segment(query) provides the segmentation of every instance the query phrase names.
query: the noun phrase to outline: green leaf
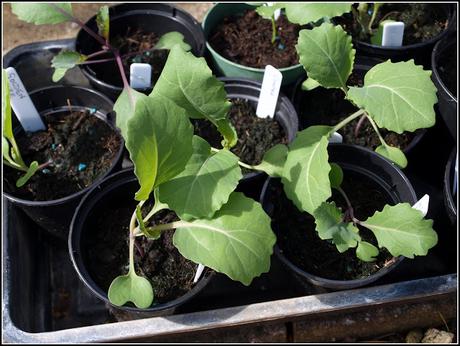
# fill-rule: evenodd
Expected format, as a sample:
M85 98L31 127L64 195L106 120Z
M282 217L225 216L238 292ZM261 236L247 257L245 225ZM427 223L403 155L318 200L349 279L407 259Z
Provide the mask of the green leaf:
M122 306L128 302L134 303L136 307L143 309L150 307L153 301L154 295L152 287L148 280L135 274L134 272L129 272L128 274L116 277L112 282L109 288L108 295L109 301L116 306Z
M343 181L343 172L341 168L338 164L332 163L330 163L331 169L329 173L329 177L330 183L332 188L339 188Z
M11 3L12 12L21 20L38 25L41 24L56 24L68 21L71 19L72 14L72 10L71 3L31 3L26 2L22 3ZM68 15L62 13L59 9L66 12Z
M9 82L7 74L3 68L2 73L2 114L3 132L3 136L10 140L14 138L12 126L12 120L10 100Z
M352 71L355 54L355 51L352 46L352 38L343 30L341 26L335 26L329 23L323 23L322 25L311 30L300 30L298 42L296 46L300 62L304 67L309 77L312 78L325 88L346 88L346 82Z
M351 247L356 247L359 240L361 240L358 228L351 223L347 223L343 222L343 216L340 210L336 206L334 202L330 203L324 202L314 211L313 216L315 217L316 229L320 238L324 240L331 239L336 246L339 252L341 253L347 250Z
M52 59L51 66L56 69L52 77L53 82L57 82L63 77L67 70L72 68L80 63L85 61L88 57L86 56L74 51L62 50Z
M155 49L167 49L169 50L176 45L178 45L185 51L190 51L192 47L184 41L184 36L180 33L175 31L173 32L169 32L160 37L159 41L155 44Z
M437 234L432 228L433 221L423 219L423 214L419 211L413 208L407 203L401 203L394 206L386 205L381 212L377 212L361 224L369 229L375 234L379 247L385 247L393 256L397 256L401 255L412 259L414 255L426 255L429 249L436 245L437 241Z
M266 4L257 7L255 10L259 15L260 16L266 19L271 19L274 15L275 11L285 6L283 5L285 4L279 3L275 4L271 5L273 6L264 5Z
M328 162L328 154L327 150L328 140L328 134L332 127L324 126L312 126L298 133L296 139L289 145L289 151L283 171L282 182L284 186L284 190L288 198L292 200L299 210L305 211L311 214L325 201L331 196L331 191L329 177L330 166Z
M125 87L119 96L116 101L114 105L114 110L116 113L116 125L120 130L122 135L126 141L127 135L127 126L128 122L134 114L135 107L138 99L145 96L145 95L129 87Z
M264 155L262 162L258 165L253 168L263 171L270 176L275 177L282 177L283 173L284 165L286 161L288 153L288 147L283 144L278 144L268 150Z
M323 18L332 18L343 14L351 11L351 7L352 3L316 3L310 2L312 3L285 3L283 7L285 7L286 15L290 22L302 25L317 21Z
M109 39L109 31L110 25L109 10L108 6L101 6L99 10L96 19L99 34L103 37L108 41Z
M434 105L437 101L436 88L431 80L431 71L424 71L422 66L415 65L413 61L393 63L389 60L375 66L366 73L363 87L350 87L347 97L359 107L364 109L374 119L378 126L400 134L405 131L413 131L419 128L424 128L433 126L435 122L435 116Z
M378 248L377 248L373 245L367 242L363 241L359 242L357 247L356 249L356 253L357 257L363 261L367 262L371 262L376 260L375 256L378 256L379 252Z
M242 176L241 170L238 164L238 157L226 149L223 149L212 155L210 145L205 140L198 136L193 136L193 153L186 165L185 170L171 180L163 184L159 188L159 199L167 204L182 220L189 220L193 218L210 218L227 202L230 195L235 189Z
M222 142L222 146L225 148L229 149L236 145L238 140L237 134L236 130L229 119L227 118L225 119L217 120L215 124L218 130L224 138Z
M212 122L226 139L227 143L235 142L235 133L231 130L230 125L224 122L229 122L226 116L232 104L227 99L227 95L224 88L224 83L213 76L204 58L197 58L190 52L186 52L177 45L172 47L162 73L155 86L151 95L161 95L173 101L178 105L186 110L186 114L191 118L204 118ZM229 143L226 147L230 147Z
M2 151L3 159L6 160L12 164L16 164L12 158L11 159L10 150L10 146L8 141L3 135L2 137Z
M206 266L223 273L233 279L249 285L254 278L270 269L270 259L276 238L270 227L271 220L265 213L260 204L238 192L234 192L230 196L229 200L211 219L193 220L183 227L177 228L174 235L173 242L183 256L197 263L201 263Z
M38 162L37 161L33 161L30 165L26 173L17 180L16 185L18 188L23 186L23 185L27 183L28 180L34 175L37 170L39 166Z
M135 168L135 172L140 184L140 188L136 195L136 200L147 200L151 192L154 188L178 175L184 168L192 153L192 146L193 128L183 109L167 99L158 96L150 98L144 95L137 100L134 115L128 120L126 145Z
M316 89L319 85L320 87L320 83L315 80L311 78L307 78L302 84L301 86L302 90L309 91Z
M375 150L376 152L392 161L396 163L399 167L404 168L406 167L408 162L406 157L404 153L399 148L390 146L388 145L379 145Z

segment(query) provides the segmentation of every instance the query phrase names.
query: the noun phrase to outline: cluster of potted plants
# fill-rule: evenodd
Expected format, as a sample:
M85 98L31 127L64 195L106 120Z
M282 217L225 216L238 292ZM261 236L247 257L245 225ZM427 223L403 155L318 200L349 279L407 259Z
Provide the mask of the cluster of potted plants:
M273 251L300 279L326 288L341 289L367 285L393 269L405 257L424 256L437 244L437 234L423 212L412 207L417 201L413 188L401 169L407 166L406 150L422 131L435 125L436 86L431 79L431 72L417 63L418 55L401 61L398 48L388 61L373 60L364 67L356 62L361 48L370 46L381 22L392 16L401 21L407 9L375 4L367 6L339 3L216 4L208 13L201 27L187 15L164 4L126 4L102 8L86 25L73 16L70 3L12 4L12 10L20 19L37 24L53 24L71 20L81 26L74 51L62 51L51 61L56 82L70 69L79 66L98 92L87 89L57 86L29 93L48 129L29 134L13 127L8 78L3 77L3 151L5 197L22 207L43 228L68 239L70 257L81 280L98 297L120 311L153 315L169 313L201 291L217 271L248 286L254 278L269 271ZM283 84L297 83L294 102L301 117L299 122L294 105L280 93L274 118L259 118L256 113L265 65L275 65L283 74ZM147 63L153 66L151 87L135 91L128 83L131 63ZM205 40L217 71L228 78L216 78L204 57ZM449 7L440 30L434 37L443 38L453 16ZM124 147L134 168L118 172ZM258 188L254 178L263 182L263 189ZM411 7L407 12L428 11ZM435 38L421 38L432 44ZM341 138L350 144L335 143Z

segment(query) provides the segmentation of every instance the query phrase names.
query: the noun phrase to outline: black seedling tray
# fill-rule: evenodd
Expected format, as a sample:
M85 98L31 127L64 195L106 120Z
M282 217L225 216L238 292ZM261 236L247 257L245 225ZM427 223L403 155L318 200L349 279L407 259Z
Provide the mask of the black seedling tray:
M217 274L199 296L177 310L175 315L123 322L116 322L103 302L92 296L78 278L69 259L67 243L52 237L33 223L26 215L3 198L3 341L20 343L49 342L112 342L116 341L197 342L270 342L339 340L347 337L374 335L385 332L432 325L439 325L456 316L457 274L457 231L448 223L442 200L442 177L423 175L416 175L417 169L413 168L410 177L420 198L425 192L431 195L429 216L435 220L434 226L439 236L439 243L427 256L404 261L392 272L369 287L345 291L333 292L299 283L273 255L271 271L254 280L249 287L232 281L223 275ZM3 67L15 67L29 92L38 88L52 85L50 61L59 50L73 47L74 40L60 40L21 45L3 57ZM91 87L78 68L74 68L60 83Z

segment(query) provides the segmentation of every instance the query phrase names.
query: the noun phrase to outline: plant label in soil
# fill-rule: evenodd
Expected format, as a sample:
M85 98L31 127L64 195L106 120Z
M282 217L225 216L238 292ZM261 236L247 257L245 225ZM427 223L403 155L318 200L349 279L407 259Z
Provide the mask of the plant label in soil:
M266 65L264 73L261 90L257 107L256 114L259 118L266 118L268 117L273 118L275 113L276 108L282 80L282 73L277 69L270 65Z
M199 264L197 268L197 269L193 282L194 283L198 282L199 278L201 277L201 273L202 274L205 267L204 265L200 264Z
M15 113L21 125L26 132L35 132L41 130L45 130L46 128L40 116L28 94L17 72L13 67L8 67L6 71L9 82L10 90L10 100L11 106Z
M388 22L383 24L382 42L382 46L390 46L392 47L401 46L402 44L404 32L404 22Z
M135 89L143 89L151 87L151 76L152 68L150 64L142 63L132 63L130 66L130 86Z
M427 214L429 206L429 201L430 199L428 194L426 194L412 206L412 208L420 211L423 213L423 217L425 217Z
M329 143L341 143L343 142L343 138L341 134L337 132L334 132L331 136L329 140Z

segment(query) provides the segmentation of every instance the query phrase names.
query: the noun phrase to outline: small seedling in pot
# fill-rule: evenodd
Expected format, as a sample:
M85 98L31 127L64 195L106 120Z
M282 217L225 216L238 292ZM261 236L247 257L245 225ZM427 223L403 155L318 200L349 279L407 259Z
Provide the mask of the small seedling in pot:
M96 19L98 30L98 34L89 28L80 20L72 15L72 10L71 3L12 3L12 10L20 19L30 23L38 24L56 24L66 22L75 23L85 31L100 44L101 50L95 52L89 55L84 55L72 50L63 50L52 59L52 66L55 70L52 78L54 82L59 81L65 74L70 69L77 65L90 64L97 64L112 61L116 61L125 88L129 86L125 71L123 65L123 60L128 57L134 56L138 57L150 54L154 51L168 49L177 44L181 45L186 50L192 49L188 44L183 41L183 35L178 32L170 32L163 35L153 48L136 51L121 55L120 50L110 42L109 26L110 22L109 13L109 7L103 6L99 9ZM94 59L108 54L112 54L112 58Z

